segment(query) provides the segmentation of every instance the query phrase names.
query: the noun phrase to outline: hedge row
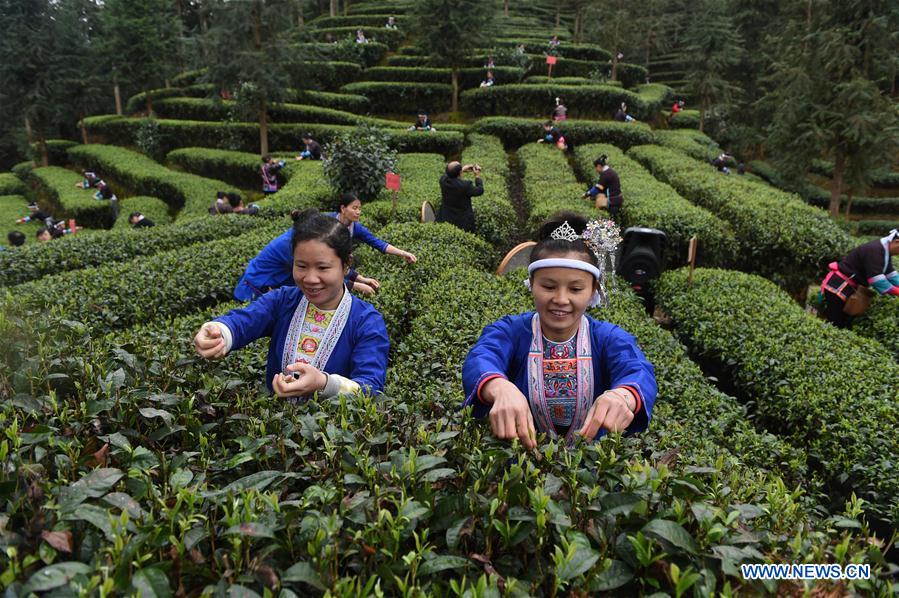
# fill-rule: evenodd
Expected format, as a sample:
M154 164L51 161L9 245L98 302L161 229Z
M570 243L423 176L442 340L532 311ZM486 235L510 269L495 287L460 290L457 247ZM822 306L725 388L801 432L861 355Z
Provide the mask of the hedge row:
M472 133L467 136L468 143L459 160L464 164L479 164L482 168L485 192L482 196L473 198L472 202L475 213L477 234L502 253L510 248L513 240L521 235L517 225L517 215L514 207L510 201L508 185L509 173L508 156L500 140L496 137Z
M611 52L597 45L585 44L564 43L555 49L555 53L562 57L595 62L605 62L611 60ZM503 31L503 36L494 42L495 46L506 49L514 48L523 43L527 54L541 55L549 49L548 41L552 34L548 35L545 40L533 41L526 40L522 41L514 38Z
M630 149L628 155L647 167L655 177L669 184L684 197L705 208L731 224L741 250L735 261L739 268L783 280L794 289L819 276L826 264L844 254L852 246L849 237L823 211L805 204L797 197L766 186L719 173L714 168L671 149L654 146L638 146Z
M132 114L145 111L146 107L147 97L149 96L155 112L157 102L168 98L185 97L195 97L199 98L212 96L218 94L213 84L194 84L183 87L172 87L156 89L142 92L134 95L127 101L125 109L125 114Z
M354 27L366 29L366 33L370 29L384 28L390 16L394 16L398 26L402 26L405 20L394 13L388 11L382 14L351 15L343 16L323 16L315 19L309 22L307 26L317 28L340 27Z
M425 110L432 113L447 111L450 107L452 96L452 86L448 84L399 82L363 81L342 86L341 91L346 93L363 95L369 99L372 111L378 113L409 113L411 122L419 110Z
M162 225L171 224L173 220L170 206L162 200L155 197L145 196L133 196L120 201L120 209L119 214L112 228L114 230L130 230L132 226L129 221L129 215L134 212L139 212L156 225Z
M894 297L878 297L873 300L871 305L865 314L854 321L852 327L853 332L865 337L878 341L892 353L895 360L899 363L899 301Z
M672 129L699 129L700 123L700 110L688 110L684 109L679 112L672 115L668 119L668 126Z
M81 183L83 178L79 173L57 166L34 168L30 174L30 180L39 203L44 207L50 207L49 211L57 218L75 218L79 226L90 228L110 228L115 220L112 203L107 200L98 200L94 198L96 190L74 186ZM99 170L103 177L107 176L104 171Z
M27 191L25 185L19 177L12 173L0 173L0 195L10 195L23 194Z
M583 77L549 77L545 75L528 76L524 82L525 84L545 85L553 84L557 85L595 85L596 81ZM620 86L620 82L607 82L603 85Z
M293 90L291 93L292 101L303 104L310 104L316 106L322 106L338 110L357 113L367 113L370 108L370 103L365 96L359 95L310 90ZM342 86L350 81L345 81L334 87Z
M759 277L732 271L697 269L690 288L687 283L687 272L680 270L663 274L655 297L674 320L677 332L698 356L712 364L756 409L755 422L808 452L810 459L822 472L836 498L848 498L852 492L870 503L877 514L899 525L899 478L892 474L899 455L899 435L886 432L899 426L899 367L881 345L844 330L840 330L808 314L773 283Z
M589 218L598 215L593 202L581 198L586 186L578 182L563 152L559 151L553 144L532 143L519 148L518 155L524 174L522 180L524 198L529 208L529 216L526 227L529 238L533 239L540 224L551 215L562 210L578 212Z
M387 29L383 27L370 28L366 31L364 27L362 27L368 40L375 43L386 45L388 49L395 50L406 37L408 35L408 31ZM341 27L333 27L309 29L309 32L320 42L325 42L331 40L340 42L349 39L355 40L357 30L361 27L353 26L343 26Z
M882 170L872 173L871 184L873 187L886 188L899 188L899 171ZM833 178L834 167L834 163L829 161L821 160L812 160L811 172L830 178Z
M640 120L646 120L658 110L658 105L645 102L641 96L633 92L612 86L600 85L541 85L529 84L504 84L486 88L469 89L461 93L462 106L465 110L476 115L506 114L516 116L530 116L549 113L554 104L554 98L561 97L568 108L570 117L579 118L592 117L611 118L622 102L626 102L629 108L628 112Z
M247 263L256 253L289 225L282 222L268 222L254 230L238 237L209 241L134 259L130 261L61 273L16 286L13 292L14 301L32 310L42 309L55 310L69 318L87 325L95 334L126 327L142 322L179 315L227 300Z
M324 177L321 161L289 161L283 171L287 182L278 192L270 196L260 203L260 215L271 217L285 215L296 209L301 210L308 208L314 208L322 210L332 210L336 208L335 194Z
M657 139L656 133L643 123L624 123L605 121L566 121L559 127L570 144L576 146L580 144L601 142L613 144L623 149L636 145L655 143ZM487 117L476 121L471 128L474 132L494 135L500 138L507 147L517 147L544 137L543 120L507 117Z
M257 123L221 123L197 121L169 120L156 120L162 137L160 150L167 153L175 149L186 147L226 147L248 152L259 151L259 129ZM446 129L431 133L412 132L395 129L385 131L390 144L401 152L422 152L450 155L460 152L465 138L461 132ZM269 128L269 142L271 151L296 151L303 132L311 132L320 143L327 143L339 135L351 130L351 126L301 123L297 124L272 124ZM124 146L132 145L141 120L114 116L98 116L85 119L85 123L91 134L107 143Z
M660 182L638 163L626 157L622 151L608 144L595 144L577 147L574 154L583 179L594 181L597 176L592 162L603 153L609 157L609 164L620 176L624 202L619 216L622 229L632 226L643 226L660 229L667 234L667 246L666 261L669 267L686 263L690 238L695 235L699 238L698 262L704 265L725 265L731 262L738 249L738 245L730 225L706 210L690 203L669 186Z
M166 162L186 172L211 179L221 180L229 184L245 189L256 189L261 187L261 160L258 154L206 148L184 148L172 151L166 157Z
M30 246L15 252L0 252L0 286L10 286L41 278L45 276L126 261L141 256L148 256L164 251L211 240L235 237L260 227L264 221L235 215L195 221L179 225L154 227L145 229L116 230L99 234L83 234L69 235L53 242ZM142 198L135 197L124 200L122 213L118 221L126 222L131 203Z
M329 61L310 61L306 63L306 76L309 84L330 92L336 91L344 85L356 80L362 72L364 65L356 62L339 60L331 60ZM386 50L386 46L377 43L377 47Z
M169 119L201 121L226 121L232 114L237 102L194 98L171 98L157 102L155 111L158 117ZM298 122L307 123L353 125L373 120L345 111L309 105L283 103L270 105L268 112L272 122L293 123Z
M658 145L677 150L695 159L703 161L709 161L721 154L721 149L715 141L703 133L696 130L660 130L656 132Z
M347 37L336 43L325 43L321 42L296 44L297 50L313 56L322 56L327 63L352 63L364 68L379 64L390 48L385 44L372 41L366 44L357 44ZM355 28L350 34L355 38Z
M69 155L72 162L85 169L93 170L125 188L132 195L150 195L162 199L174 209L179 209L178 218L201 216L206 214L218 191L235 191L224 182L175 171L161 165L143 154L120 147L108 145L91 144L78 146L69 150Z
M862 235L884 236L894 229L899 228L899 218L892 220L860 220L852 222L856 235Z
M71 147L79 144L73 141L62 139L49 139L44 141L44 146L47 152L48 165L57 166L67 166L67 150ZM38 143L33 143L31 146L32 155L37 163L40 163L42 158L42 149Z
M452 70L448 68L420 67L396 67L386 66L366 69L361 76L361 81L406 82L437 83L452 85ZM482 68L462 68L459 74L459 83L461 88L469 88L478 87L485 78L486 70ZM491 69L499 85L520 82L524 75L524 70L520 68L502 66Z

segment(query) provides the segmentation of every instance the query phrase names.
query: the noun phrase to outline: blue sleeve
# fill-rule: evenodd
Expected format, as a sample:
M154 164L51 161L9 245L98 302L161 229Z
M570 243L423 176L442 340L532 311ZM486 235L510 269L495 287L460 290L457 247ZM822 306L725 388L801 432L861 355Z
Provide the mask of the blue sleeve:
M359 239L373 248L381 252L386 252L387 247L389 244L385 241L377 237L359 222L354 223L354 236L358 237Z
M638 393L641 405L632 422L628 427L626 433L630 434L645 431L649 423L658 389L653 367L638 346L634 337L616 325L607 336L602 354L609 376L610 388L628 387ZM599 342L595 335L594 342Z
M886 275L887 280L891 282L893 286L899 286L899 274L894 270Z
M462 407L473 406L473 416L478 418L486 416L489 412L491 406L482 402L477 395L482 384L489 379L496 377L508 378L514 346L512 331L512 319L507 316L485 327L480 337L468 354L463 365L463 388L466 397Z
M386 327L383 317L377 310L373 309L357 323L355 344L352 353L350 378L361 386L368 393L375 394L383 392L386 381L386 372L390 345Z
M284 293L277 290L262 295L259 299L251 303L246 307L235 309L222 316L214 319L214 321L224 323L232 333L232 344L231 351L237 350L260 338L273 335L274 325L281 310Z

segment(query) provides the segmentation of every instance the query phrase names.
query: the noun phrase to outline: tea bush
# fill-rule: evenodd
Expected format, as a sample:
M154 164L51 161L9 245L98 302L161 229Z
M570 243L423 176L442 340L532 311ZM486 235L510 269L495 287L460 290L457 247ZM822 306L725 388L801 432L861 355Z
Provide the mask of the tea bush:
M178 218L201 216L208 213L208 208L215 199L217 191L236 191L224 182L168 169L144 155L124 148L107 145L92 144L77 146L69 150L70 160L84 169L96 171L103 177L114 182L134 194L154 196L164 200L174 209L180 209Z
M10 173L0 173L0 195L8 196L9 195L20 195L25 193L26 188L21 179L14 174Z
M672 115L668 121L669 127L673 129L698 129L700 125L700 112L697 110L681 110L681 111Z
M288 182L276 193L259 202L261 216L277 216L289 214L294 210L302 210L307 208L326 209L331 209L337 198L324 176L321 161L288 161L283 171Z
M530 214L526 225L527 238L532 239L541 223L556 212L564 210L580 213L589 219L598 215L592 199L588 201L581 198L587 186L579 184L564 154L552 144L542 144L534 143L521 147L517 152L524 171L522 182L524 190L524 198L528 205Z
M29 211L27 207L28 199L22 195L0 195L0 242L6 249L10 249L7 242L8 233L14 231L21 231L26 237L26 244L35 243L35 232L43 224L39 222L17 223L17 219L27 215ZM0 250L0 265L4 259L18 253L21 249L13 251ZM5 274L5 270L0 270L0 276Z
M432 113L447 111L450 107L452 96L452 88L450 84L432 83L396 82L374 81L361 81L344 85L340 90L345 93L363 95L369 99L372 111L378 113L410 113L410 126L414 120L418 110L426 110Z
M523 84L503 84L485 88L470 89L463 92L461 98L463 108L472 114L480 115L503 114L513 116L529 116L548 114L554 103L554 97L562 97L569 108L569 116L577 118L598 117L610 118L622 102L627 102L629 109L629 113L641 120L645 120L658 110L658 105L647 103L639 94L613 86L597 85L563 85L553 84L545 85L527 83Z
M721 153L721 149L715 141L703 133L696 130L656 130L657 144L672 149L677 150L695 159L702 161L710 161Z
M676 331L698 356L712 363L756 409L755 422L782 437L798 448L804 448L825 478L836 499L853 493L870 503L872 511L896 525L899 520L899 480L890 473L899 453L899 436L885 432L899 423L899 366L880 344L831 326L808 314L774 284L756 276L728 270L700 269L695 272L692 287L687 286L687 274L683 269L664 274L655 294L660 304L674 319Z
M742 251L732 265L745 270L783 279L793 286L817 277L827 263L843 255L852 246L849 237L822 211L804 204L795 196L764 185L740 180L736 175L730 176L718 172L711 166L692 159L670 149L650 146L640 146L629 149L628 155L647 167L656 178L670 185L683 196L710 211L731 224Z
M624 149L637 145L655 143L657 134L643 123L624 123L604 121L567 121L561 124L560 129L571 144L576 145L588 143L609 143ZM543 137L544 133L542 125L545 120L507 117L487 117L478 120L472 127L473 132L498 136L507 147L515 148ZM548 107L554 104L547 104L544 110L548 112Z
M261 160L258 154L208 148L190 147L172 151L166 157L166 162L175 166L184 171L207 178L224 181L228 184L247 189L255 189L261 185ZM210 204L215 197L213 194Z
M462 154L460 161L464 164L479 164L483 170L482 175L484 182L484 194L472 199L477 234L493 246L502 252L510 248L513 240L513 236L519 236L515 209L510 201L508 187L509 168L507 155L500 140L496 137L474 133L467 136L468 144Z
M295 90L291 93L293 102L318 106L322 106L334 109L357 113L367 113L370 108L370 104L367 98L361 95L337 93L311 90ZM320 68L316 65L316 69Z
M391 50L395 50L405 38L408 33L401 30L393 30L385 28L382 23L381 27L364 29L366 37L370 42L385 45ZM309 30L320 43L326 41L326 36L330 34L334 40L344 41L355 43L356 30L361 27L353 26L343 26L341 27L318 27ZM356 44L362 46L369 44ZM314 22L309 25L314 27Z
M854 321L852 327L852 331L862 336L876 340L886 347L893 355L895 360L899 363L899 303L893 297L876 297L865 314Z
M666 262L669 266L680 265L686 262L690 238L695 234L699 239L698 261L707 265L727 265L737 251L737 242L729 225L708 211L690 203L669 186L660 182L638 163L626 157L624 152L613 146L605 144L593 144L576 147L575 157L583 178L592 182L598 179L592 162L603 153L609 157L609 164L620 176L624 201L620 213L621 229L632 226L643 226L660 229L667 234Z
M310 26L321 28L334 27L350 27L378 29L383 28L390 16L396 17L396 22L398 26L404 24L408 26L408 22L404 23L405 19L396 15L388 10L383 14L348 15L346 16L325 16L317 18L310 22Z
M85 189L74 186L81 183L82 177L79 173L57 166L34 168L30 173L30 179L39 204L51 207L50 211L58 218L74 218L80 226L92 228L110 228L115 220L111 201L94 199L95 189Z
M450 68L418 67L372 67L364 71L360 79L364 81L411 82L451 84L452 80L452 72ZM462 68L459 74L459 83L462 88L478 87L485 77L485 68ZM499 84L518 82L524 77L524 71L516 67L497 67L491 69Z

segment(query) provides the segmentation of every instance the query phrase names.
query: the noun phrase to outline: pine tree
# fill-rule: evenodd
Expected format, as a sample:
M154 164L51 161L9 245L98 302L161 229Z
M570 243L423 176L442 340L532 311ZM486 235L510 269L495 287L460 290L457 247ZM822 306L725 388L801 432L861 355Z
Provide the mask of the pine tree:
M729 5L721 0L699 0L694 7L695 14L703 16L689 21L684 35L687 85L694 98L698 100L700 113L700 131L704 131L708 112L714 106L726 106L732 102L741 89L730 77L731 69L738 64L743 55L742 39L731 16Z
M896 33L899 29L899 12L894 3L877 1L840 3L824 0L813 3L806 0L791 3L787 33L781 40L768 82L771 87L762 104L771 114L768 136L768 146L782 170L796 179L804 177L814 159L833 159L834 165L829 210L833 217L839 216L840 196L846 185L853 189L862 188L874 171L891 165L899 148L899 111L889 95L895 73Z
M201 41L207 55L208 68L201 80L216 85L217 89L234 92L240 111L259 122L260 138L260 152L263 156L269 152L268 131L268 110L272 103L284 101L288 98L288 89L302 86L303 56L295 45L291 47L292 21L293 0L220 0L214 13L214 23Z
M414 15L414 28L420 36L420 45L428 53L433 64L452 68L452 112L458 112L459 84L459 71L465 60L476 49L493 46L487 34L491 29L493 10L492 3L475 0L420 0L417 4Z

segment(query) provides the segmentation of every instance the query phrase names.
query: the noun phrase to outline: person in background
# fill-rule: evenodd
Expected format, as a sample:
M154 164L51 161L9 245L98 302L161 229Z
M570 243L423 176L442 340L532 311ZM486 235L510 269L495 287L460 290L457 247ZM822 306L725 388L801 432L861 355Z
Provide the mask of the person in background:
M312 210L299 215L290 233L289 257L291 284L265 294L248 306L236 309L203 325L193 339L198 355L208 359L220 358L261 338L270 337L266 374L266 385L277 397L292 399L318 397L328 398L364 392L375 394L383 392L389 351L389 340L383 316L372 305L350 294L344 282L352 260L352 243L347 229L334 219Z
M863 244L851 250L841 261L829 263L829 272L822 281L821 290L825 304L825 318L839 328L849 328L854 316L846 313L847 302L855 293L860 295L854 300L860 303L858 316L868 308L866 302L873 296L869 288L884 296L899 297L899 275L892 264L892 257L899 254L899 230L893 229L887 236Z
M250 204L249 206L245 206L241 196L235 192L228 192L226 195L226 200L233 213L251 216L259 215L259 206L255 204Z
M10 231L7 236L8 243L12 247L18 247L24 245L26 240L26 237L24 233L20 231Z
M593 197L594 198L601 193L605 194L607 198L607 208L610 218L617 222L617 215L623 203L623 197L618 173L607 164L609 158L604 154L594 160L594 167L599 177L598 181L589 189L583 194L583 198Z
M628 107L626 103L622 102L618 110L614 116L614 120L620 122L632 122L637 120L631 116L627 113Z
M481 88L494 86L495 82L494 73L490 70L488 70L485 78L480 84Z
M729 153L723 152L710 162L720 172L726 174L730 174L730 171L728 167L728 164L733 157Z
M226 196L226 192L222 191L218 191L216 194L216 199L209 209L209 213L212 215L225 214L232 212L230 205L227 201Z
M355 42L359 44L363 44L368 43L368 41L362 29L357 29Z
M613 324L588 317L587 310L605 304L608 272L602 269L619 240L617 227L606 222L589 221L579 214L560 213L547 220L538 231L538 242L532 249L526 284L533 295L535 311L505 316L485 328L463 363L464 407L472 406L472 417L488 417L493 435L499 439L518 439L527 450L537 448L537 434L546 434L549 440L574 444L579 436L593 442L608 432L635 434L648 429L658 388L653 368L631 334Z
M495 64L494 59L492 55L488 55L487 59L484 65L484 68L489 71L495 68Z
M139 212L132 212L129 216L128 220L130 225L134 228L143 228L154 227L155 223L151 220Z
M283 160L274 161L268 154L262 157L261 174L264 194L269 195L277 192L279 188L277 173L286 165Z
M99 181L97 184L97 191L94 196L94 199L101 200L117 201L117 198L108 184L104 181Z
M551 49L552 48L557 48L561 43L559 40L557 35L553 35L550 39L548 43Z
M302 139L305 148L296 158L296 160L322 160L322 150L320 144L312 138L311 133L304 133Z
M233 291L233 296L238 300L246 302L255 300L273 290L293 284L292 271L293 259L291 250L295 226L272 240L250 261ZM361 276L354 270L350 269L346 277L347 286L351 290L355 290L365 295L374 295L377 289L371 285L372 281L378 286L377 281ZM301 219L309 215L309 211L294 210L291 214L291 218L295 224Z
M552 121L547 121L543 124L544 132L544 137L538 140L539 143L552 143L559 149L563 151L567 149L567 143L565 138L558 128L554 125Z
M417 257L411 253L398 248L377 237L361 224L362 206L361 200L353 192L346 192L341 197L338 203L336 212L327 213L326 215L336 218L347 227L350 233L351 239L361 241L380 252L400 257L410 264L417 262Z
M26 216L18 218L15 223L40 222L45 222L49 219L53 222L53 217L47 212L41 209L36 202L30 202L27 206L30 212L30 214Z
M671 112L672 116L682 111L684 107L685 103L683 99L679 99L672 105Z
M483 182L480 175L482 169L476 164L470 164L463 166L459 161L452 161L447 164L445 171L439 181L442 196L442 200L436 222L448 222L465 231L474 233L476 229L475 219L471 199L484 193ZM466 172L474 173L474 182L462 180L461 175Z
M555 99L555 105L552 111L551 115L551 119L555 125L562 121L567 120L567 108L562 102L561 98L557 97Z
M50 231L50 228L43 226L36 231L36 238L37 242L42 243L48 242L54 238Z
M83 171L83 180L79 183L75 183L75 187L80 188L87 189L94 188L101 181L94 172L88 171Z
M524 55L526 52L526 47L523 43L519 43L516 47L515 52L519 55Z
M385 28L394 30L398 29L398 25L396 24L396 20L394 16L389 16L388 19L387 23L385 24Z
M416 122L408 129L411 131L427 131L432 132L437 131L433 127L427 113L423 110L419 110Z

